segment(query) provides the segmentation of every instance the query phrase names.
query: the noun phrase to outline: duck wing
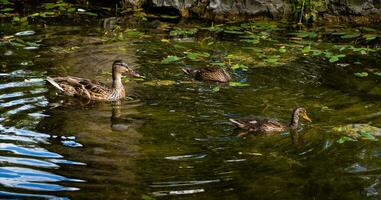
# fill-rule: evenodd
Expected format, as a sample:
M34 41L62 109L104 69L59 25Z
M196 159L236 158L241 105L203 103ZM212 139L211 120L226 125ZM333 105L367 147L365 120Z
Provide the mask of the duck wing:
M248 117L250 118L234 119L228 119L235 124L240 128L251 131L263 132L267 133L272 132L279 132L283 131L288 128L286 127L279 122L275 120L271 119L265 119L257 117Z
M68 76L66 77L48 77L47 80L50 83L64 94L70 96L77 96L83 98L89 99L102 100L106 99L111 92L111 88L110 88L106 85L100 82L88 79L80 78L78 77Z

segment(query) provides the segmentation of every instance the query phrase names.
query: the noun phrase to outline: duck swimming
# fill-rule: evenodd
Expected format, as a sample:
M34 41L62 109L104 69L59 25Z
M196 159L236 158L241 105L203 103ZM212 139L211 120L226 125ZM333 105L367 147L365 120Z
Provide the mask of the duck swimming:
M292 115L290 124L286 125L284 125L279 122L275 120L269 119L263 119L255 117L251 118L241 119L237 120L233 119L229 119L229 120L240 128L247 130L248 132L255 131L253 132L269 133L282 132L286 131L295 130L298 128L299 118L300 117L310 122L312 122L310 118L309 118L305 109L301 107L299 107L294 109Z
M112 85L110 86L97 81L88 79L71 76L61 77L47 77L47 81L57 89L63 94L68 96L72 96L85 99L97 101L117 101L122 99L126 96L124 87L121 78L123 74L136 77L141 77L137 73L130 68L127 64L120 60L115 60L112 66Z
M207 81L220 82L225 83L223 82L228 82L232 79L231 78L229 74L225 69L216 67L207 67L205 68L200 69L182 68L182 69L184 72L185 73L192 76L195 80L202 81Z

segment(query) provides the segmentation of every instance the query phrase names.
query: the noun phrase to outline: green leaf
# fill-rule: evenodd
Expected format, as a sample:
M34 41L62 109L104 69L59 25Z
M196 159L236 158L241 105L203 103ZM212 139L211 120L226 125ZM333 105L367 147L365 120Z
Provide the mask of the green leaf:
M160 18L167 19L175 19L179 18L179 16L165 15L160 15Z
M335 56L331 56L329 59L329 63L330 61L331 63L339 61L339 57Z
M306 46L302 49L302 53L309 53L311 50L311 46L309 45L307 46Z
M20 17L14 16L13 19L14 22L19 22L20 21Z
M60 6L54 3L44 3L43 6L44 7L47 9L51 9Z
M142 197L142 200L154 200L156 199L147 195L142 195L141 199Z
M379 35L373 34L366 34L362 36L364 38L368 41L376 39L378 36Z
M265 61L265 62L270 64L274 64L278 63L279 57L280 56L271 56L263 60Z
M132 30L128 30L126 31L127 37L139 37L144 35L144 33L138 31Z
M381 72L374 72L373 74L377 76L381 76Z
M210 65L218 66L222 67L226 65L225 64L224 62L214 62L209 64L212 64Z
M229 85L235 87L245 87L250 86L250 85L246 83L234 82L229 82Z
M224 30L225 33L234 34L244 34L244 32L242 31L228 30Z
M212 91L213 92L215 93L216 92L220 91L220 87L218 86L217 86L213 88Z
M69 8L68 7L67 12L72 13L70 12L75 12L76 8Z
M91 12L84 12L84 14L91 16L99 16L95 13Z
M362 33L347 33L349 34L342 35L341 38L344 39L350 39L359 37L361 34Z
M343 136L337 140L337 143L342 144L348 141L357 141L357 140L347 136Z
M209 57L210 55L210 54L206 52L198 53L194 52L196 53L192 52L186 52L187 56L187 58L191 59L192 60L198 60Z
M360 136L364 139L370 140L374 141L377 140L370 132L364 131L359 131Z
M316 56L318 56L322 54L323 52L320 50L310 50L314 53L311 55Z
M358 73L354 73L354 75L361 78L369 76L368 75L368 73L366 72L356 72Z
M15 10L12 8L4 8L0 10L0 12L9 12Z
M240 41L249 43L256 44L260 43L260 40L256 39L241 39Z
M163 64L167 64L180 60L177 56L171 55L169 56L166 57L168 58L164 58L161 62Z

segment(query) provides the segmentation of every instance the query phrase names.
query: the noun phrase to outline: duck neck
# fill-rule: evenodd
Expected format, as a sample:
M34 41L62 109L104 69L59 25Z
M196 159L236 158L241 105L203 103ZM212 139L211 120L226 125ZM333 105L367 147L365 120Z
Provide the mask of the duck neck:
M296 112L293 112L291 119L291 121L289 125L289 128L293 130L297 129L299 121L299 117Z
M123 98L125 94L125 90L122 81L121 74L119 73L113 72L113 78L112 89L112 93L111 95L113 99L118 99Z
M113 78L112 89L117 90L125 87L123 85L122 82L121 74L119 73L113 73Z

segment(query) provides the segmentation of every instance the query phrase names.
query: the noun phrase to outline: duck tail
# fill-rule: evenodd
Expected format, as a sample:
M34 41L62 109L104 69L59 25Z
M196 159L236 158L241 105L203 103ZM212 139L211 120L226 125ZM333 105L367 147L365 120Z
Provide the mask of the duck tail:
M229 121L239 126L239 127L243 127L245 125L240 122L236 120L230 118Z
M63 92L64 92L64 89L60 86L59 85L53 78L49 77L47 77L46 80L52 85L59 90Z
M186 67L187 68L181 68L184 73L190 75L195 74L195 73L197 70Z

